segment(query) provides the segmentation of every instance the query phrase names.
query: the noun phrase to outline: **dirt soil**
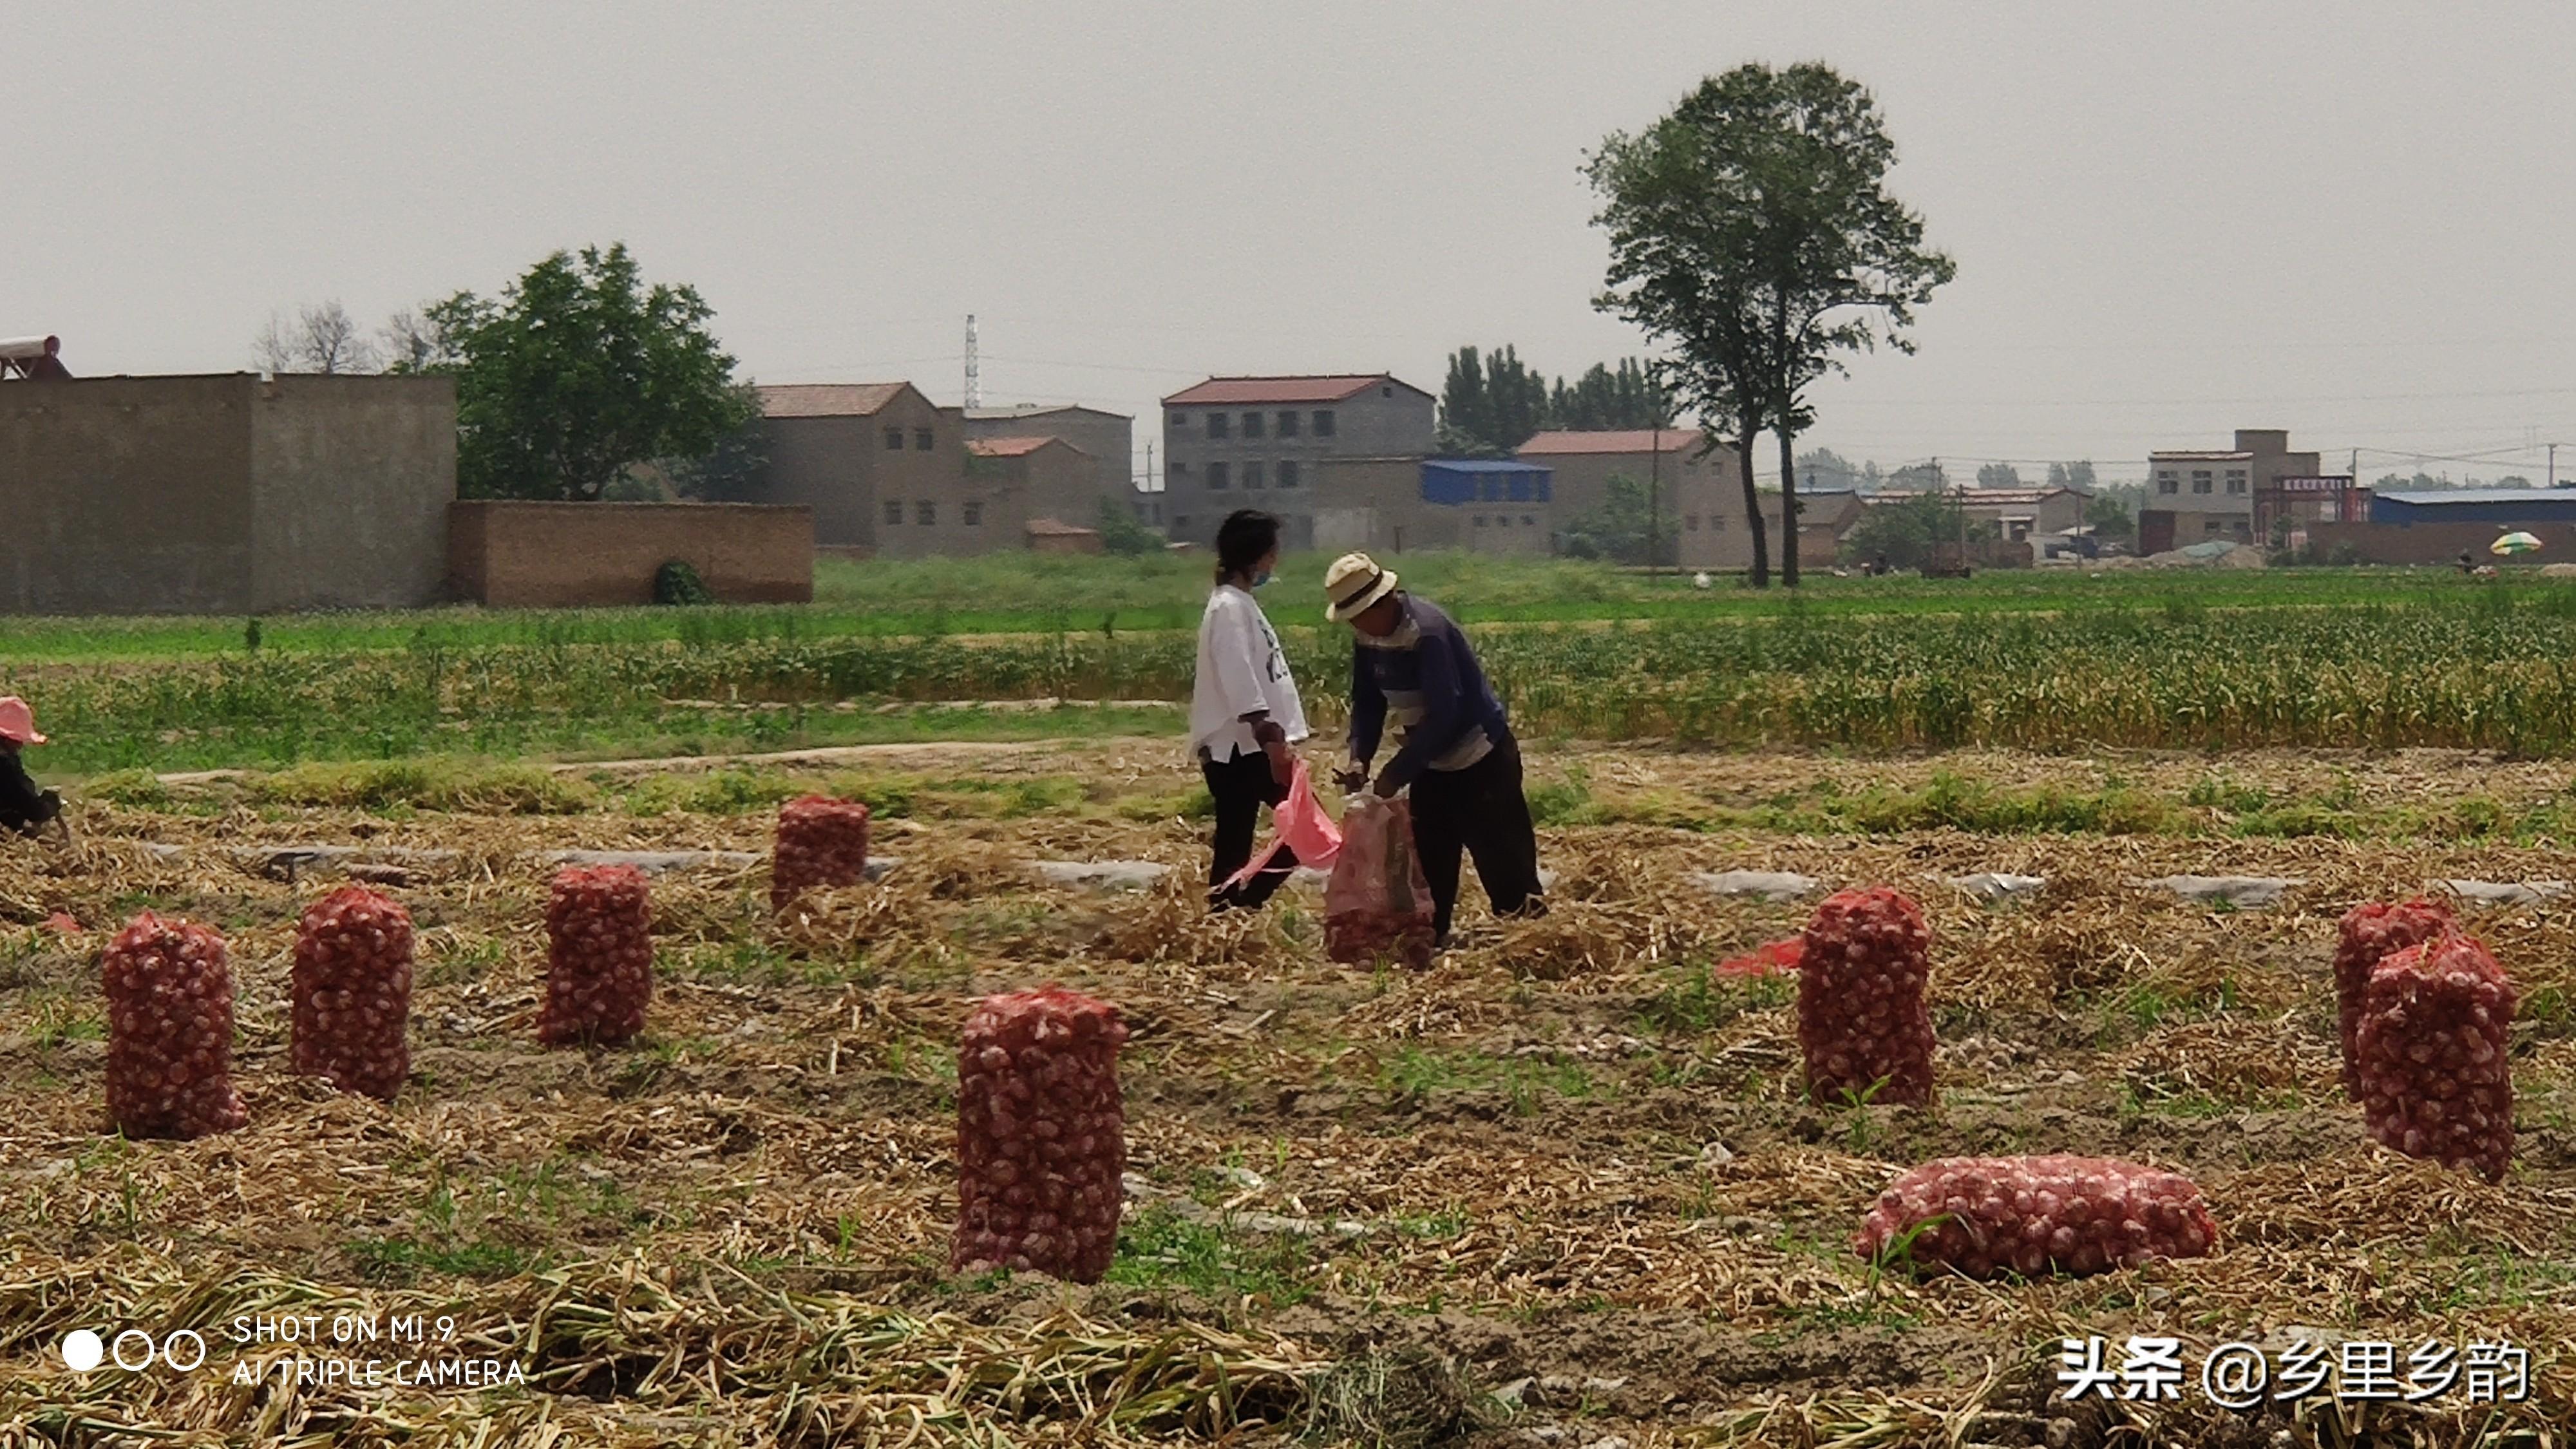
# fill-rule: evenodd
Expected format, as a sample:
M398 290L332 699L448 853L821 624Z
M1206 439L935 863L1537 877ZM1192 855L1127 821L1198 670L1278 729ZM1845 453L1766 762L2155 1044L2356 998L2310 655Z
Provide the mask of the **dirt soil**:
M654 882L659 984L644 1040L617 1050L542 1050L534 1040L548 848L764 848L768 812L492 816L251 808L222 793L159 812L84 804L82 846L0 848L0 918L66 911L84 928L0 927L0 1442L114 1444L148 1427L194 1442L751 1444L1113 1442L2024 1444L2474 1442L2576 1429L2576 904L2462 908L2518 984L2516 1160L2498 1187L2375 1146L2338 1089L2330 952L2343 909L2451 879L2566 879L2552 847L2076 836L1698 834L1628 825L1545 831L1556 908L1543 921L1495 923L1469 898L1459 947L1424 973L1326 964L1316 896L1294 892L1258 918L1205 919L1195 904L1201 825L1132 808L1189 783L1168 747L1110 743L935 755L957 779L1076 774L1093 787L1078 810L881 820L877 850L905 862L880 885L828 893L773 921L762 870L676 874ZM1132 1159L1128 1227L1108 1282L950 1277L956 1030L979 996L1053 979L1117 1001L1135 1032L1122 1061ZM2216 1255L2082 1280L1982 1283L1875 1269L1850 1246L1861 1213L1897 1173L1938 1155L2051 1152L2115 1154L2190 1174L2221 1225ZM1813 903L1707 895L1691 873L1743 868L1901 887L1933 917L1939 1103L1926 1110L1805 1101L1790 982L1713 976L1710 965L1796 931ZM338 877L276 880L207 848L164 861L140 844L363 843L454 848L460 860L389 887L420 925L412 1084L388 1107L289 1074L287 978L296 914ZM2508 1341L2532 1353L2529 1403L2217 1411L2188 1382L2178 1403L2073 1406L2052 1397L2061 1336L2176 1335L2194 1369L2212 1344L2265 1340ZM251 1125L198 1143L126 1142L107 1129L95 957L106 930L147 905L222 928L240 985L234 1064ZM1763 797L1823 776L1898 784L1962 770L2005 781L2119 777L2181 789L2211 761L1967 755L1893 761L1597 751L1566 757L1597 787ZM2396 799L2454 790L2538 799L2568 788L2570 768L2413 756L2230 759L2230 775L2289 793L2346 778ZM57 1345L75 1328L200 1331L203 1369L68 1372ZM297 1382L320 1360L499 1364L524 1384ZM2278 907L2212 910L2135 884L2173 872L2295 877ZM1157 859L1179 868L1154 891L1046 887L1020 860ZM428 1341L238 1342L235 1321L308 1313L361 1334L417 1312ZM2036 897L1989 905L1948 883L1978 870L2048 875Z

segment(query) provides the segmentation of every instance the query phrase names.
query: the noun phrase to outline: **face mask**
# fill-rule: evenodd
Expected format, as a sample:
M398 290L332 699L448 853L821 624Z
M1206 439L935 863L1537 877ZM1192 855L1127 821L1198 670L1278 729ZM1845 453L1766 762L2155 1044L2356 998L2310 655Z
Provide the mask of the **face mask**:
M1273 576L1271 570L1263 569L1255 574L1251 581L1251 588L1258 589L1264 587L1270 582Z

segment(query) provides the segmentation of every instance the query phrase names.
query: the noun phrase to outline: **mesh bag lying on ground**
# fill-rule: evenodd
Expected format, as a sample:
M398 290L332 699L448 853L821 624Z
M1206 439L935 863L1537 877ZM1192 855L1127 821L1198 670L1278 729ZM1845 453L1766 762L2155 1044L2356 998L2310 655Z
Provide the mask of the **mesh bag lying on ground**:
M1341 846L1326 884L1325 942L1329 960L1345 964L1367 964L1383 959L1401 960L1418 968L1428 966L1436 949L1433 905L1414 845L1408 801L1363 795L1355 798L1345 813Z
M338 889L310 907L301 918L291 977L292 1059L296 1072L326 1077L337 1089L392 1100L408 1075L408 1019L413 973L414 931L406 908L364 885Z
M144 912L110 942L99 960L108 1007L107 1106L117 1128L131 1138L192 1138L237 1129L246 1123L246 1110L230 1079L230 1046L234 1014L234 986L223 938L203 925Z
M773 910L782 909L804 890L857 884L865 879L870 829L870 811L860 802L811 793L783 805L778 816L772 860L771 902Z
M649 897L644 875L631 865L563 869L553 880L547 912L549 965L538 1028L539 1041L548 1045L583 1042L613 1046L630 1039L642 1030L653 984Z
M2446 906L2430 900L2416 899L2401 903L2369 902L2354 908L2340 919L2334 965L2338 1002L2338 1020L2342 1058L2341 1079L2348 1098L2360 1100L2356 1050L2356 1036L2364 990L2373 969L2385 956L2458 930L2456 918Z
M2117 1159L2055 1156L1938 1159L1909 1170L1884 1190L1866 1216L1854 1247L1865 1258L1901 1251L1918 1267L1944 1265L1975 1279L2010 1270L2032 1278L2048 1272L2081 1275L2143 1264L2155 1257L2198 1257L2213 1249L2217 1231L2197 1186L2180 1175Z
M1128 1035L1115 1006L1053 985L987 998L967 1020L959 1056L959 1212L952 1249L952 1268L1004 1267L1081 1283L1097 1282L1111 1263L1123 1202L1124 1132L1115 1056Z
M1837 1102L1848 1095L1885 1103L1923 1105L1932 1101L1934 1033L1925 1002L1929 932L1922 910L1906 896L1885 886L1841 891L1820 904L1804 934L1797 957L1799 1029L1809 1093L1819 1103Z
M2482 1173L2490 1182L2501 1181L2512 1156L2514 1129L2508 1039L2517 1003L2515 990L2487 950L2472 938L2455 934L2406 948L2379 961L2365 987L2356 1034L2356 1067L2366 1124L2373 1138L2400 1153Z

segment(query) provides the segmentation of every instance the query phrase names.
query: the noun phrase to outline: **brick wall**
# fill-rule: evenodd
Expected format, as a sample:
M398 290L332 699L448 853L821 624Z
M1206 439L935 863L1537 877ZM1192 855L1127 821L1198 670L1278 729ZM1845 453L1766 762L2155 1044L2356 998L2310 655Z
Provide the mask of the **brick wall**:
M449 587L455 597L498 607L569 607L649 604L656 572L667 560L686 560L721 603L811 602L815 551L813 513L809 507L736 504L567 503L473 500L454 503L449 528Z
M2560 523L2501 524L2490 522L2439 522L2415 524L2352 523L2308 523L2303 526L2313 547L2329 554L2340 545L2350 544L2360 562L2387 564L2456 564L2459 554L2469 553L2477 565L2534 566L2555 562L2576 562L2576 524ZM2519 529L2541 539L2542 549L2506 557L2489 554L2488 546L2503 533Z

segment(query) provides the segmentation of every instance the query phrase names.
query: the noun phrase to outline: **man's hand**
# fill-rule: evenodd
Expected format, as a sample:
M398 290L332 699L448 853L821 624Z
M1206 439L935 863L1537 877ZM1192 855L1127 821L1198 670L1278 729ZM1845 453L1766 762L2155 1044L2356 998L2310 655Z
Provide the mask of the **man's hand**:
M1284 790L1292 782L1295 763L1295 757L1283 738L1264 741L1264 750L1269 762L1274 782Z
M1351 759L1334 774L1335 782L1347 793L1359 791L1368 785L1370 778L1366 763Z
M1374 794L1381 799L1392 798L1401 788L1394 780L1392 774L1392 765L1379 774L1374 785Z

